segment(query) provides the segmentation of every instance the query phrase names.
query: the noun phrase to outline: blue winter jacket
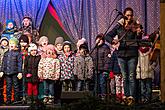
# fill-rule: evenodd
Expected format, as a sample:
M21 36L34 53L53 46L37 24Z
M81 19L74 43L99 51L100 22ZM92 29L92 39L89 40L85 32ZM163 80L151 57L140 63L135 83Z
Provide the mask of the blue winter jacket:
M2 65L2 70L1 71L5 73L7 75L11 75L19 73L22 73L22 57L21 53L15 50L9 50L11 51L7 51L4 55Z

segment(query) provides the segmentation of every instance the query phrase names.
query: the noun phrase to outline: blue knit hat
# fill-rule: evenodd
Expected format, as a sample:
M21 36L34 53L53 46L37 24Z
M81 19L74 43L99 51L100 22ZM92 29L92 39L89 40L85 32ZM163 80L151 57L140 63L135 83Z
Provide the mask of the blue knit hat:
M10 19L6 20L6 30L9 30L8 25L10 23L14 24L13 25L13 27L12 30L16 25L16 24L14 20Z

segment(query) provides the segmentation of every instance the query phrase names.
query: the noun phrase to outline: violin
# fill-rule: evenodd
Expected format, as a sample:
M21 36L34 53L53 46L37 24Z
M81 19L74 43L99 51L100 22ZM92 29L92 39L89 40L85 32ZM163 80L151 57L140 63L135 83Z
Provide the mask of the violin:
M125 28L124 26L125 30L132 30L130 31L134 32L138 31L138 29L143 29L142 25L137 23L136 21L133 21L129 22L126 26L125 24Z

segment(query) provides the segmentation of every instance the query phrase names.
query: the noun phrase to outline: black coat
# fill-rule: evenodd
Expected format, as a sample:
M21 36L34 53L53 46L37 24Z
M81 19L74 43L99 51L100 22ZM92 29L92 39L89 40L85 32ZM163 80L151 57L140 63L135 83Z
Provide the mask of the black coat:
M25 58L24 67L24 72L26 80L26 82L37 83L38 81L38 65L41 58L41 56L30 56L32 55L28 56ZM33 75L29 78L26 77L27 74L31 74Z
M102 45L98 46L98 60L97 57L97 48L95 48L91 55L91 56L93 60L94 66L94 70L96 70L97 64L97 59L98 61L98 70L102 72L109 72L110 68L110 57L109 59L108 54L110 54L110 49L108 45L104 43Z

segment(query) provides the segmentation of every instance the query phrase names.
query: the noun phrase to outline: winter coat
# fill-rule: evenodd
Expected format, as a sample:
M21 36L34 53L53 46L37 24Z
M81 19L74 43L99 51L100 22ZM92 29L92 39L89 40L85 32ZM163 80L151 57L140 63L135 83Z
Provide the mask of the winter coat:
M47 79L54 80L58 80L60 76L60 63L59 59L49 58L41 58L40 63L39 61L38 72L38 77L41 79Z
M110 49L108 45L104 43L105 44L103 44L99 46L98 47L98 70L102 72L109 72L110 68L110 58L108 56L110 53ZM96 49L92 52L91 56L93 60L94 65L94 69L96 70L97 64L97 48L94 48Z
M0 69L1 71L2 62L4 54L8 49L8 47L5 48L1 46L0 49Z
M41 58L41 56L36 56L28 55L30 56L26 56L24 64L24 72L26 78L26 82L29 82L34 83L38 82L38 65ZM33 76L29 77L26 77L28 75L26 74L30 74Z
M153 73L154 75L154 71L151 67L150 63L149 59L150 61L149 56L150 51L149 53L149 51L145 53L143 53L139 51L138 63L136 71L137 73L136 77L137 79L141 79L152 78Z
M60 80L70 79L73 80L74 78L74 69L73 71L74 67L74 60L75 58L72 53L69 55L68 54L68 58L65 54L61 54L59 57L61 65L61 75Z
M108 43L112 43L113 39L117 34L119 39L122 37L125 32L126 34L122 40L120 41L120 45L118 51L118 57L138 57L138 47L136 43L130 44L128 43L130 42L126 42L123 40L136 40L141 38L142 37L138 37L136 31L134 33L130 28L127 33L127 30L123 27L124 21L124 19L120 19L115 27L109 32L108 33L105 37L105 38Z
M7 51L4 55L2 65L2 71L7 75L11 75L19 73L22 73L22 57L21 53L16 50L9 50L11 51Z
M76 57L74 63L74 74L77 75L78 79L81 80L87 79L91 79L93 75L93 63L92 58L88 55L84 57L83 57L79 55L79 56Z

